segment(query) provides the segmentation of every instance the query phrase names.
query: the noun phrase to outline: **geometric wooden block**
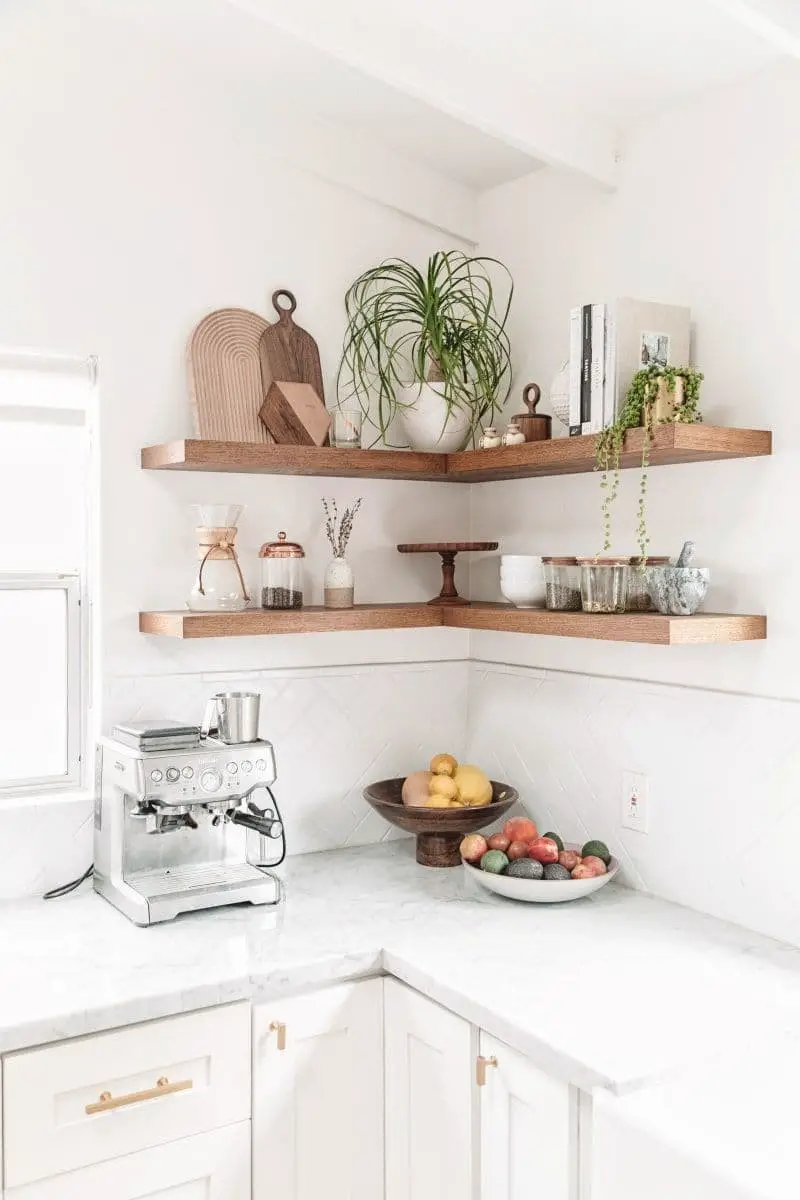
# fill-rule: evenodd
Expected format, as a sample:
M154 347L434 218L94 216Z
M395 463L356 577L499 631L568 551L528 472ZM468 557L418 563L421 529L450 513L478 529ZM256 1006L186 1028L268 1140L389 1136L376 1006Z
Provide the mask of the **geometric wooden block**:
M322 446L327 438L332 418L311 384L288 382L272 382L259 413L261 421L278 444L285 444Z

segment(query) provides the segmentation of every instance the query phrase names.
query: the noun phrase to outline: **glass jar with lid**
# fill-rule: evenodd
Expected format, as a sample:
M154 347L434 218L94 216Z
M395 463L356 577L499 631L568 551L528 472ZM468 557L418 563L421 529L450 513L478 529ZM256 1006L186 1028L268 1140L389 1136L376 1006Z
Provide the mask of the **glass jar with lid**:
M575 556L542 556L542 562L545 585L545 604L547 609L555 611L579 611L582 605L580 580L581 570Z
M577 558L581 568L581 588L582 608L584 612L596 614L609 614L624 613L626 609L629 573L630 573L630 557L599 557Z
M644 567L663 566L668 566L671 562L670 556L648 556L645 560L640 557L631 558L630 565L626 610L630 612L649 612L656 611L650 597Z
M303 560L305 556L303 548L299 543L287 541L286 532L280 532L276 541L266 543L262 545L258 555L261 560L261 606L266 609L294 609L301 608L303 604Z

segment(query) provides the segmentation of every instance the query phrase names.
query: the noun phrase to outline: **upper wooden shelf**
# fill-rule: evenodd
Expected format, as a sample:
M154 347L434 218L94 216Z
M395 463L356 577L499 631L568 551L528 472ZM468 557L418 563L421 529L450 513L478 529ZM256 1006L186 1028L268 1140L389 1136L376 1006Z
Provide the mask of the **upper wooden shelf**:
M354 450L187 439L144 448L141 453L141 464L144 469L242 473L474 483L498 480L590 472L595 469L595 436L551 440L489 450L473 450L450 455L392 450ZM691 425L671 424L657 427L650 452L651 466L771 455L772 449L771 431L735 429L699 424ZM643 430L632 430L626 435L620 464L625 468L636 466L642 461Z
M636 613L609 615L517 609L506 605L485 603L442 607L430 603L382 604L358 605L352 609L332 610L316 607L279 611L256 608L234 613L176 611L139 613L139 628L144 633L181 638L203 638L430 627L437 626L666 645L720 643L759 640L766 638L765 616L702 613L688 618Z

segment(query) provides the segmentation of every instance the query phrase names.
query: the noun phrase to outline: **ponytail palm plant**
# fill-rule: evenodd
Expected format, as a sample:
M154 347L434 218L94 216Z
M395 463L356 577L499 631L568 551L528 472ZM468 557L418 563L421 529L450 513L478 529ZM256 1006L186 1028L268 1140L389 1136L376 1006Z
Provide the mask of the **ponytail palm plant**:
M506 327L514 285L507 268L496 259L470 256L453 250L433 253L424 272L402 259L389 259L359 276L347 291L345 301L348 324L338 379L339 404L357 401L365 417L373 422L385 442L394 417L414 407L425 383L433 386L443 400L442 424L458 414L468 433L474 433L482 421L501 407L509 392L511 381L510 348ZM502 276L501 297L496 294L489 270Z

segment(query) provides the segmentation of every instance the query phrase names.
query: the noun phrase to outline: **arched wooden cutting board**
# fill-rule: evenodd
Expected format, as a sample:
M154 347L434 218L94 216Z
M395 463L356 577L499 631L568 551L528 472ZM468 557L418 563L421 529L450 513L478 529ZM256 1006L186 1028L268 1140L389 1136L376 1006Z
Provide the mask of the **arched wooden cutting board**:
M312 386L320 400L324 404L324 390L319 351L316 341L307 331L294 323L293 314L298 304L293 293L285 289L279 289L272 294L272 303L279 317L275 323L266 326L260 338L259 349L260 353L264 397L268 392L272 382L306 383ZM279 302L280 298L288 299L289 307L283 307Z
M269 325L263 317L248 310L229 308L212 312L200 321L190 337L187 349L188 373L196 436L201 439L261 443L272 442L258 415L264 396L258 343Z

